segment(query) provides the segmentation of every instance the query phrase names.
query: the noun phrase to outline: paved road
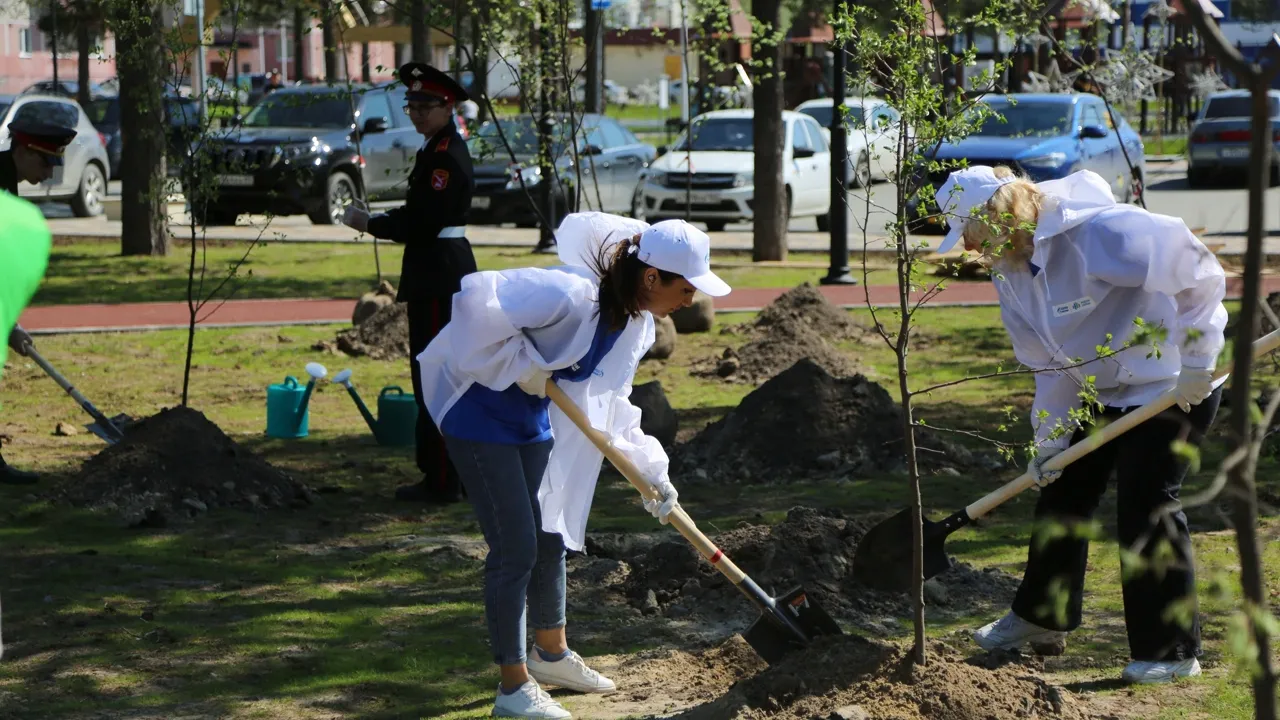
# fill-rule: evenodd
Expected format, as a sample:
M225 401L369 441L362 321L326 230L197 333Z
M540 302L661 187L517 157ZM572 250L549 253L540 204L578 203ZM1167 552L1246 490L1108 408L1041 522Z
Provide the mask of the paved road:
M1222 246L1221 253L1241 253L1247 222L1246 209L1247 193L1242 184L1225 184L1206 189L1190 190L1185 183L1185 162L1148 163L1148 209L1183 218L1191 228L1202 228L1202 236L1212 244ZM237 227L212 229L207 236L230 239L251 239L258 236L272 240L322 241L357 241L362 238L347 228L314 226L303 216L279 217L268 222L261 216L245 216ZM872 249L882 248L883 227L893 219L887 209L894 204L896 186L883 182L872 187L868 208L868 192L859 190L849 193L850 223L850 245L855 250L862 247L864 232ZM68 207L49 204L44 207L55 234L118 237L121 224L101 218L73 219ZM469 236L476 244L533 245L538 237L535 230L501 227L471 226ZM789 223L789 246L794 250L826 250L830 244L827 234L818 232L814 218L798 218ZM720 249L751 248L751 224L730 224L725 232L713 233L713 245ZM1280 187L1267 191L1265 216L1269 229L1280 235ZM180 237L189 236L189 227L180 227L187 220L180 205L170 205L171 219L177 226L174 232ZM1280 237L1268 239L1268 253L1280 254ZM112 195L119 192L119 182L112 182Z

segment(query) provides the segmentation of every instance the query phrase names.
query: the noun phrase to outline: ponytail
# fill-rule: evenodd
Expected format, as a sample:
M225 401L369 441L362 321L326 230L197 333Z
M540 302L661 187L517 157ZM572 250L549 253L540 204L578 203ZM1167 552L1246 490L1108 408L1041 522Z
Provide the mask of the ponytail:
M640 316L642 302L645 296L642 280L643 272L651 266L639 259L638 251L641 235L637 234L627 239L613 244L603 243L591 261L591 268L600 280L598 315L603 318L611 330L619 330L625 327L629 320ZM665 284L678 277L677 273L659 270L660 279Z

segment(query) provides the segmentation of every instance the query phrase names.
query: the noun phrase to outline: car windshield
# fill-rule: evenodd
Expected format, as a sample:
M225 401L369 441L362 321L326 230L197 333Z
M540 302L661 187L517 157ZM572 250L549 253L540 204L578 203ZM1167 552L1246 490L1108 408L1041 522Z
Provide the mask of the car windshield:
M830 128L834 112L834 107L824 106L813 106L799 110L816 120L821 127ZM846 115L847 125L852 128L861 128L864 121L864 114L862 106L850 106Z
M1016 104L1004 102L989 104L995 114L987 118L980 129L972 135L979 136L1014 138L1019 137L1047 137L1067 135L1072 115L1072 106L1062 103L1048 102L1020 101Z
M200 124L199 108L194 100L186 98L174 98L166 100L166 114L169 125L177 127L194 127Z
M8 102L0 102L0 119L3 119L12 105L12 103Z
M1239 118L1251 118L1251 96L1244 96L1225 96L1210 99L1204 113L1204 119ZM1280 98L1270 97L1269 101L1271 117L1275 117L1280 114Z
M528 116L501 119L500 124L490 121L485 122L469 141L469 147L474 157L487 160L497 157L509 157L510 153L520 156L536 155L538 147L538 135L534 119ZM566 122L556 122L553 139L554 147L553 153L557 158L565 152L567 127ZM583 128L580 132L585 132L588 128Z
M690 127L690 131L679 138L672 149L680 151L730 151L753 152L752 117L733 117L731 118L715 118L695 120ZM692 138L692 143L687 142L690 134Z
M103 124L119 124L119 102L114 98L93 100L86 109L86 112L92 122L95 126Z
M345 128L353 124L350 99L344 93L273 93L260 102L242 122L245 127Z

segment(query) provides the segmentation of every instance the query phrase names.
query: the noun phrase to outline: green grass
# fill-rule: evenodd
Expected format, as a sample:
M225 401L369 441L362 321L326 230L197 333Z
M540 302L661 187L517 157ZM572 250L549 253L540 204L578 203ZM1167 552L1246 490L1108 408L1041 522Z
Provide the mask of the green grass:
M1144 145L1146 153L1154 155L1186 155L1187 149L1187 138L1183 135L1171 135L1158 138L1153 135L1143 136Z
M79 241L55 246L44 281L32 303L36 305L170 301L186 301L190 244L177 244L167 257L121 257L117 243ZM356 298L373 287L376 276L372 244L269 242L252 250L235 280L226 287L238 298ZM790 267L752 266L748 253L716 253L715 261L727 282L736 287L791 287L804 282L817 282L825 273L824 254L793 254L794 263ZM475 252L481 270L557 264L557 257L515 248L476 247ZM246 243L210 243L205 258L209 288L228 275L229 268L245 254ZM399 280L402 246L389 243L378 244L384 276L395 285ZM871 283L894 283L891 271L874 270Z
M0 485L0 567L4 568L5 639L11 644L0 669L0 714L15 720L100 717L339 718L485 717L496 673L489 663L480 592L480 560L432 550L447 541L478 541L478 529L467 507L430 510L386 501L395 486L415 477L409 450L375 446L349 397L328 383L320 385L312 401L311 438L290 442L262 438L264 386L318 358L333 371L351 366L356 386L371 403L380 386L408 385L407 364L323 356L309 347L333 335L338 327L200 329L194 360L192 403L232 437L314 486L340 488L306 511L214 512L189 527L132 530L57 503L57 490L101 445L93 436L54 437L57 422L82 423L79 410L29 361L11 356L0 389L9 462L50 474L35 488ZM1232 672L1225 628L1236 601L1213 592L1218 582L1234 588L1239 561L1216 508L1193 510L1209 673L1201 681L1128 695L1102 681L1116 676L1125 653L1117 548L1112 540L1095 541L1090 554L1086 631L1074 635L1065 657L1047 661L1052 679L1115 701L1123 718L1250 718L1247 684ZM149 415L179 397L184 333L162 332L42 337L40 350L106 412ZM683 503L705 529L727 528L758 515L775 522L798 503L862 512L893 510L907 503L901 479L870 476L839 484L696 486L677 479ZM995 307L922 311L923 335L912 356L916 386L988 371L1013 357ZM660 379L688 429L725 414L752 388L692 377L689 364L742 341L734 332L681 336L672 359L642 363L637 380ZM1033 383L1024 376L951 387L919 400L917 415L935 425L990 430L1004 405L1018 407L1019 420L1004 437L1023 440ZM1036 495L1028 492L951 540L948 551L976 565L1020 573ZM594 501L591 530L654 531L652 520L636 510L633 490L606 473ZM951 511L1008 480L1012 472L924 479L926 503L934 512ZM883 343L849 345L864 372L895 394L897 365ZM1268 588L1280 588L1280 520L1268 509L1261 520ZM1204 487L1222 454L1221 418L1201 471L1188 482L1188 492ZM576 645L586 654L625 652L633 647L595 634ZM930 633L944 637L990 617L935 618ZM1280 471L1268 456L1257 474L1263 493L1280 494ZM1109 530L1116 511L1110 497L1097 516ZM718 315L721 330L751 318L749 314Z

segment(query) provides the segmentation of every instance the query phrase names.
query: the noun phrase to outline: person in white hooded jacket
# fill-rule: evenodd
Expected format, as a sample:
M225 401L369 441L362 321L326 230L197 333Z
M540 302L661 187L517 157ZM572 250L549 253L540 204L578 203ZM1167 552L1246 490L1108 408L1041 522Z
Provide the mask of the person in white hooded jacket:
M963 236L966 250L983 253L992 264L1002 317L1019 361L1036 372L1032 420L1037 450L1029 466L1041 490L1026 571L1010 613L974 633L976 642L987 650L1058 641L1080 625L1088 546L1086 527L1114 475L1117 486L1118 540L1123 548L1136 550L1145 562L1127 567L1122 591L1132 661L1121 674L1127 682L1152 683L1199 674L1200 641L1192 545L1178 495L1189 465L1172 449L1175 440L1198 444L1215 417L1222 392L1211 376L1223 344L1225 275L1216 258L1179 219L1116 203L1105 180L1089 170L1036 185L1004 168L977 166L954 172L936 194L952 228L939 250L943 252ZM1044 463L1097 427L1157 398L1175 389L1178 406L1146 422L1059 471L1041 470ZM1093 414L1082 413L1084 388L1091 375L1096 395Z
M604 455L545 396L545 383L552 378L649 480L663 500L646 502L646 509L665 524L679 497L667 476L668 458L658 441L640 431L640 411L628 401L637 364L654 341L654 317L690 305L696 289L720 297L731 289L711 271L709 236L681 220L653 224L597 213L568 215L555 235L563 266L476 273L466 277L453 300L452 320L418 357L426 404L445 439L489 547L485 573L485 611L494 659L502 671L493 714L501 717L568 718L571 714L540 688L540 683L586 692L613 692L614 683L591 669L568 648L565 631L565 549L582 550L587 518ZM526 609L534 634L533 652L526 655Z

